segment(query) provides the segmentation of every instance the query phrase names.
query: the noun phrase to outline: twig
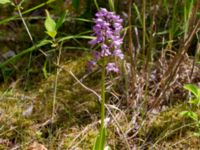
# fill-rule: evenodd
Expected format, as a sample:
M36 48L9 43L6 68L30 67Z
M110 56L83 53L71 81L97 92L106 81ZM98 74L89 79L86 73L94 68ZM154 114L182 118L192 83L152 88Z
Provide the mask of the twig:
M101 101L101 96L95 91L89 88L82 83L71 71L66 71L81 85L81 86L90 92L91 92L95 95L96 95L99 101ZM62 69L63 69L63 68L62 67Z
M53 103L52 117L52 121L54 121L55 109L56 102L57 90L58 78L60 71L60 70L58 67L56 70L56 75L54 88ZM57 58L57 63L59 66L60 62L62 49L62 46L63 42L62 42L59 48L59 50Z

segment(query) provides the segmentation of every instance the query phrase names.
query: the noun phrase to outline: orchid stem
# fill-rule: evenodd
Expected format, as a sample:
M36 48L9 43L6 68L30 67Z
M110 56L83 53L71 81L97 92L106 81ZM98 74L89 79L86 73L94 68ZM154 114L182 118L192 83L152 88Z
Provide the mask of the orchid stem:
M99 150L103 150L104 149L104 145L105 143L103 137L104 139L104 130L105 126L104 128L105 111L105 70L106 72L105 63L105 56L103 59L102 73L101 80L101 121L100 136L100 143L99 148L100 146Z

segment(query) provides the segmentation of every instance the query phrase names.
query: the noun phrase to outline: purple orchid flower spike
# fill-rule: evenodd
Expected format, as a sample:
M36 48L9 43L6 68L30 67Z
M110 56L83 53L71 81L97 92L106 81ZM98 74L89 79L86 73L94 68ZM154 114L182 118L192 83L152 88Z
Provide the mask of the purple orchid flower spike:
M121 37L122 25L123 20L119 17L121 16L115 14L115 12L110 12L108 11L104 8L100 8L100 10L95 14L96 18L94 19L95 25L93 26L93 30L95 38L93 40L89 41L89 44L93 47L98 44L101 46L101 50L102 51L93 53L94 61L98 61L102 58L107 57L117 57L122 60L123 58L124 60L124 55L121 50L121 46L123 42L123 38ZM117 72L120 70L116 67L118 66L114 63L108 63L106 68L107 72L109 72L114 71L112 72Z

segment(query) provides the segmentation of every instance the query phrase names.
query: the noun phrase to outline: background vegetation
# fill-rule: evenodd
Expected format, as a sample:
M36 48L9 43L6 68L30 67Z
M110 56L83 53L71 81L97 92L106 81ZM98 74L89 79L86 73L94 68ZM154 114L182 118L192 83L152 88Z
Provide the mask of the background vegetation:
M125 54L125 59L121 64L121 73L106 76L106 116L108 132L107 143L113 150L144 149L199 149L199 139L198 135L199 131L198 117L200 113L198 109L200 100L197 93L200 85L200 46L199 42L200 12L200 1L194 0L121 0L39 0L32 1L24 0L14 0L10 3L5 0L0 0L0 102L0 149L25 149L29 150L50 149L57 149L84 150L91 149L98 133L100 106L98 102L98 94L100 94L101 85L100 81L101 77L100 69L96 69L92 72L88 70L87 63L91 58L92 49L87 42L93 38L92 32L93 20L98 7L106 8L111 11L113 10L123 18L123 33L125 37L122 50ZM46 15L45 11L47 9L52 19L61 23L52 44L51 38L46 33L45 23ZM195 104L187 101L194 98L186 89L193 93L196 98ZM188 83L195 85L196 89L192 86L183 88ZM179 113L189 111L189 113Z

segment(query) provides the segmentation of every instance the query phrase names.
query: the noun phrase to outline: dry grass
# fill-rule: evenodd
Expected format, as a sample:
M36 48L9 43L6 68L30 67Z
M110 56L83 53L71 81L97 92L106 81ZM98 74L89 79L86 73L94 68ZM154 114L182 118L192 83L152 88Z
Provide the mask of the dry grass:
M98 71L91 74L85 75L85 71L86 59L71 60L65 64L61 65L63 69L60 73L58 78L56 111L54 123L51 119L52 109L53 86L55 76L51 75L48 79L43 81L33 90L29 92L23 92L17 84L1 94L1 102L0 106L1 114L0 118L1 130L1 146L10 148L17 147L21 149L29 149L34 142L39 143L50 149L55 149L56 146L59 149L90 149L98 132L98 128L99 124L98 119L99 108L98 99L95 95L84 88L64 69L71 71L80 79L81 83L99 93L100 86L99 75ZM143 110L142 108L145 89L145 76L142 76L142 68L137 78L135 93L134 97L135 103L127 107L126 99L120 96L123 92L123 88L118 86L120 77L106 83L107 87L108 108L107 112L108 126L108 143L115 149L127 150L127 145L126 140L131 148L138 148L142 149L146 147L166 147L167 144L170 147L181 147L184 139L191 140L191 143L196 140L188 135L189 132L187 124L184 119L179 116L179 112L187 106L177 104L183 101L187 94L182 90L182 85L190 81L199 85L199 66L195 66L192 79L189 78L190 72L190 68L192 61L187 55L184 61L177 71L177 76L171 84L170 88L166 93L161 102L160 107L148 112L144 117L142 116ZM150 83L148 88L149 92L149 105L151 105L151 100L155 99L160 90L159 82L168 63L160 59L157 63L159 67L154 66L151 74ZM195 128L190 124L191 131ZM185 147L191 146L187 144Z

